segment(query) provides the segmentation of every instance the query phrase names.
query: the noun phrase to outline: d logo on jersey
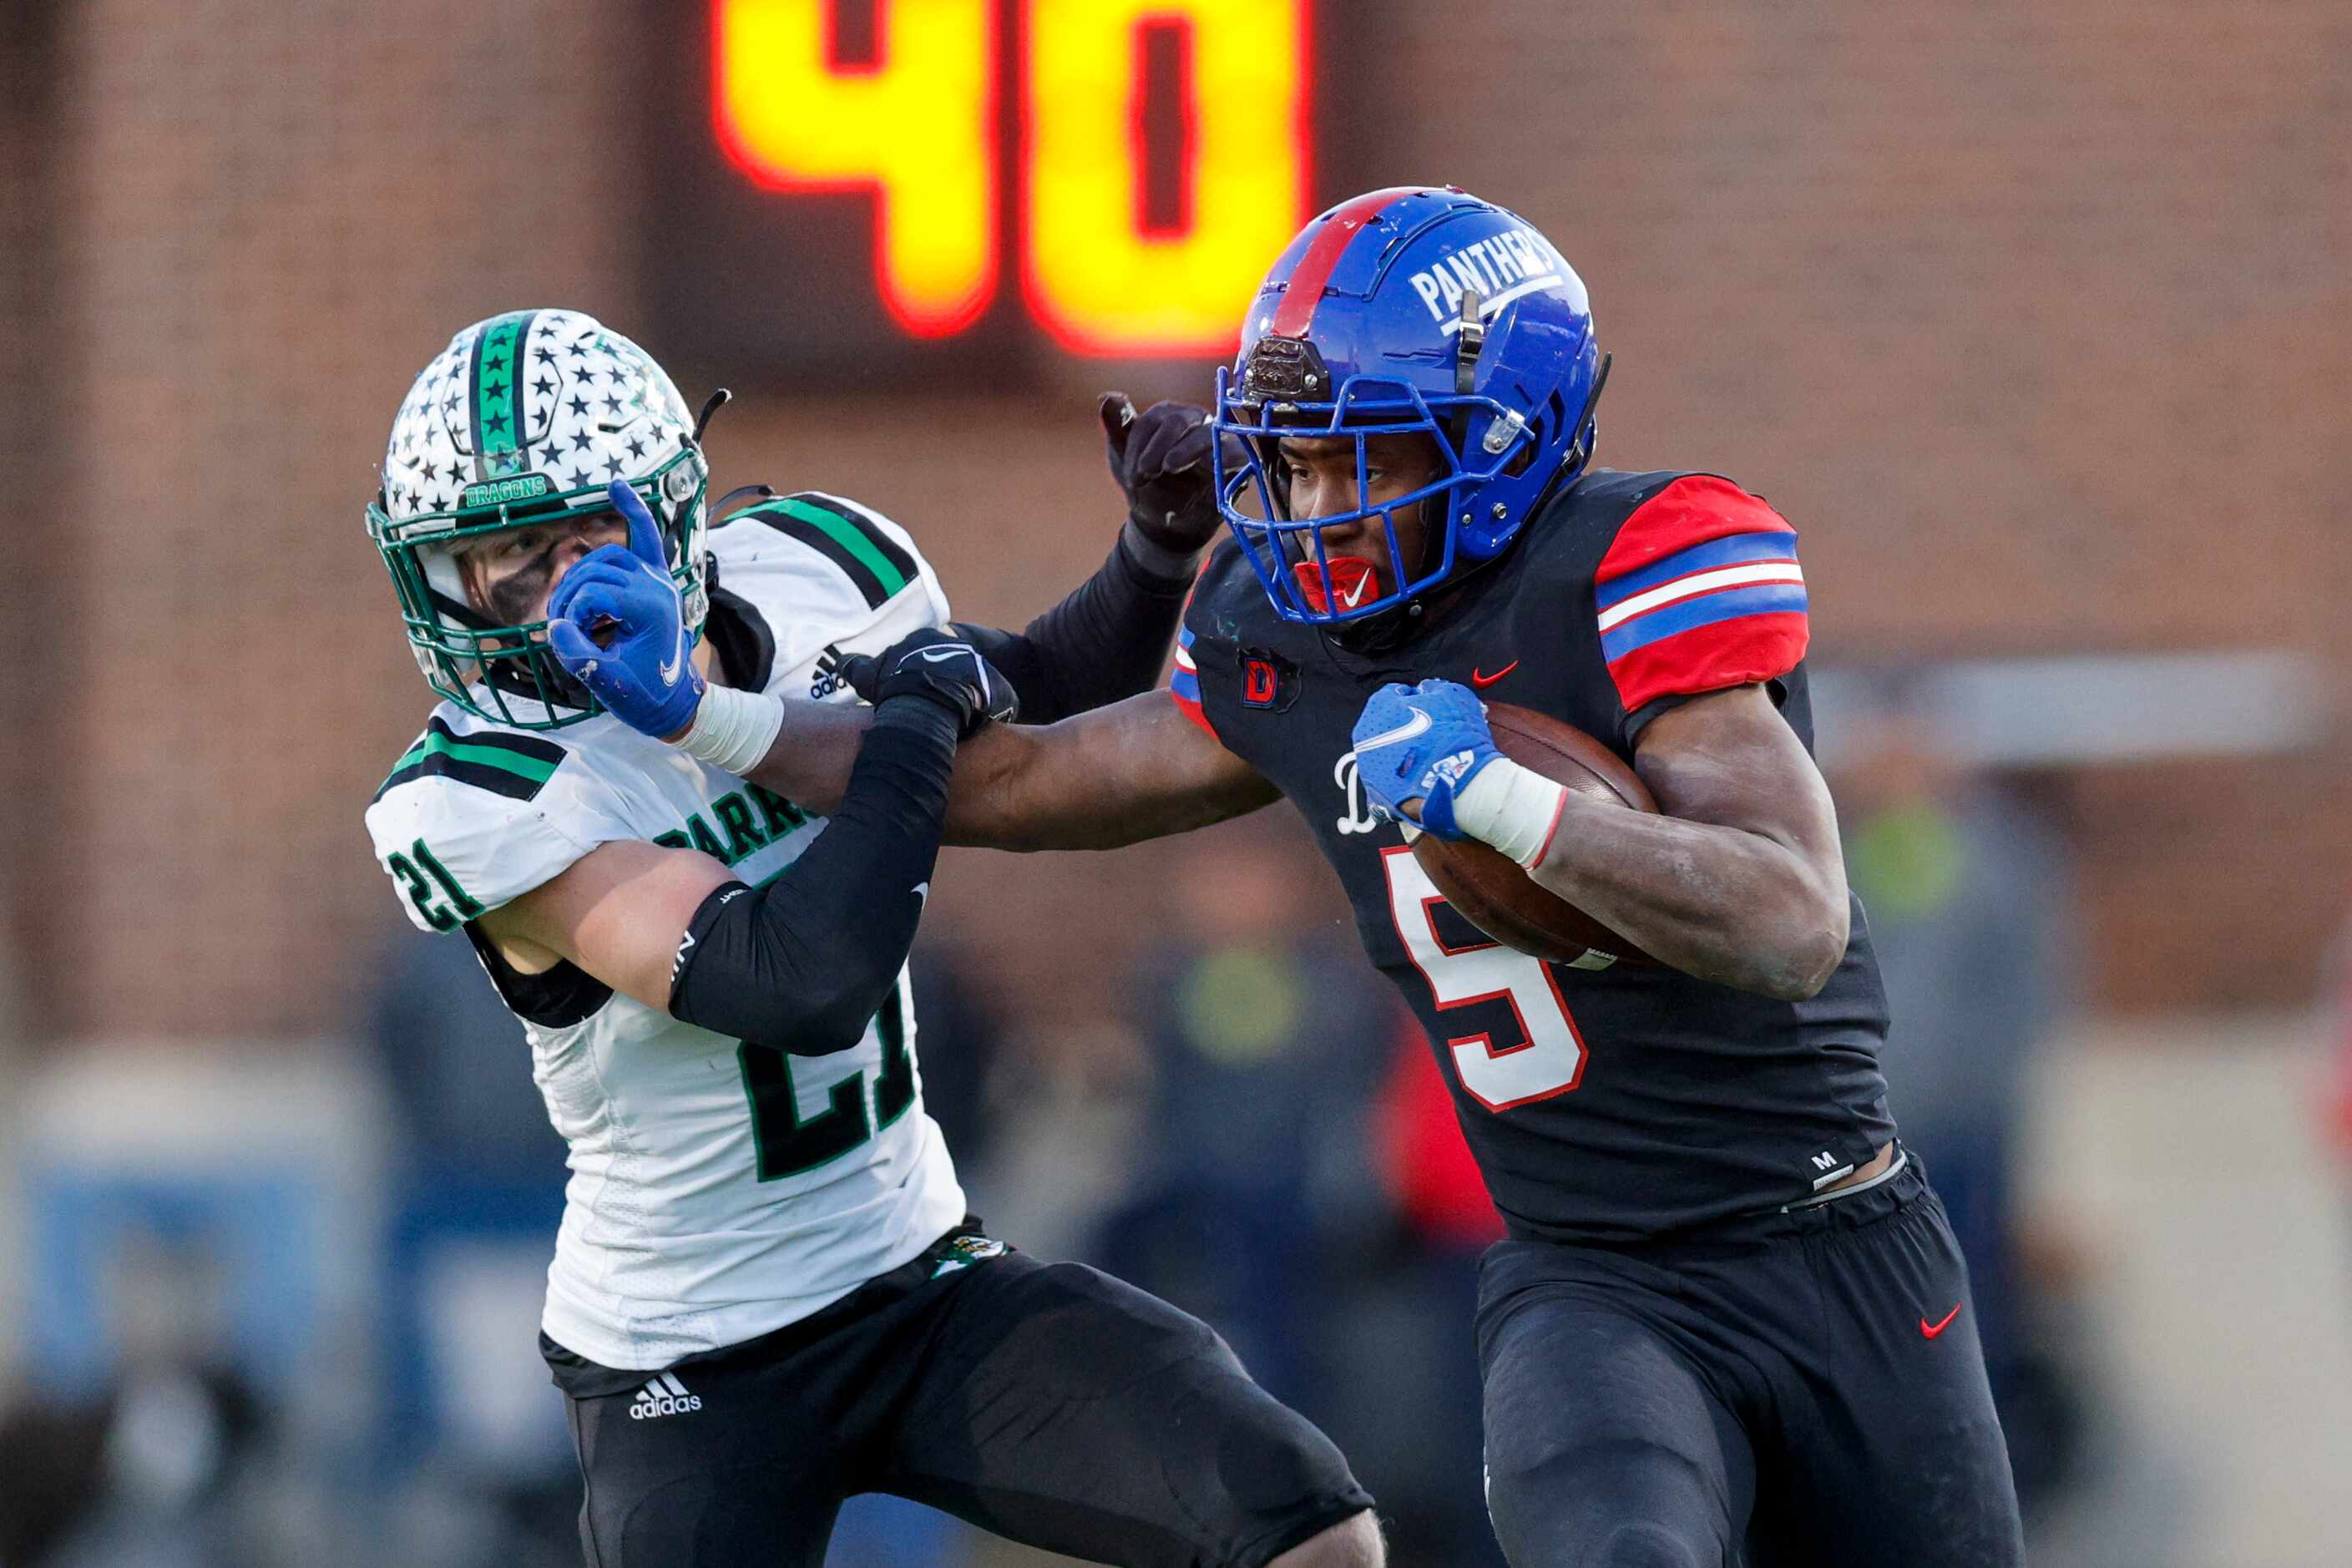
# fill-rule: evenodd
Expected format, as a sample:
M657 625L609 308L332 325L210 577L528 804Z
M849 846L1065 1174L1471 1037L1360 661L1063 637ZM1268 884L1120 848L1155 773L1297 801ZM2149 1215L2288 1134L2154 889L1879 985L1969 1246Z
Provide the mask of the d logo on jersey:
M1245 663L1244 702L1248 706L1264 708L1272 706L1277 684L1273 666L1265 660L1252 659Z
M1348 811L1337 820L1338 830L1344 836L1371 833L1381 826L1381 821L1370 812L1360 779L1356 753L1352 750L1337 760L1333 773L1334 782L1346 796Z
M1246 647L1239 650L1243 679L1243 703L1247 708L1279 712L1288 710L1299 694L1301 673L1297 664L1268 650Z

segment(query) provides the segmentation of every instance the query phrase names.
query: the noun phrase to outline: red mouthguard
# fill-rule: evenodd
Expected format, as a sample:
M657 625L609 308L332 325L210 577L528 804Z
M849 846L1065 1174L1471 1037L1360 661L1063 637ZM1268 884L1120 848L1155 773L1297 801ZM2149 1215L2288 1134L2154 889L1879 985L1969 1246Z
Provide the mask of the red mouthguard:
M1320 563L1311 561L1297 563L1294 569L1300 594L1311 612L1321 615L1354 610L1378 595L1378 573L1372 563L1360 557L1338 556L1329 559L1328 576Z

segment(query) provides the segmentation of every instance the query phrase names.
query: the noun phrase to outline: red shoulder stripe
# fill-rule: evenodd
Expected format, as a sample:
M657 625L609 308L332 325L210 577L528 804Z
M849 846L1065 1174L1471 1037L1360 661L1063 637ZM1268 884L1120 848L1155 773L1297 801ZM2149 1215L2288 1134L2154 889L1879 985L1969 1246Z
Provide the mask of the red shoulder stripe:
M1789 532L1791 526L1768 503L1727 480L1712 475L1687 475L1664 486L1625 519L1595 573L1595 583L1607 584L1655 567L1692 547L1733 535L1755 532Z
M1604 661L1628 713L1666 696L1690 695L1779 678L1803 659L1810 636L1804 576L1796 560L1794 531L1769 505L1718 477L1696 475L1675 479L1626 518L1595 574L1596 610Z

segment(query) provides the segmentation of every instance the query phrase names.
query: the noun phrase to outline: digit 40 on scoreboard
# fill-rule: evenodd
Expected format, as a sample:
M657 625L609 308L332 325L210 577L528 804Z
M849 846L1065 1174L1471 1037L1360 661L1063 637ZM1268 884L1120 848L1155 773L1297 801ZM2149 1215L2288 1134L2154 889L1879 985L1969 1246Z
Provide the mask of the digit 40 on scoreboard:
M782 193L871 190L875 203L874 279L882 306L908 335L936 339L963 332L984 314L1000 289L1002 183L1010 174L1019 196L1013 245L1022 297L1034 321L1066 351L1087 355L1173 357L1225 353L1256 281L1307 216L1310 0L871 0L871 58L845 60L838 34L844 0L713 0L713 126L729 163L761 187ZM1172 189L1155 189L1146 141L1150 111L1172 107L1178 146ZM1009 7L1018 58L1000 59L1000 5Z

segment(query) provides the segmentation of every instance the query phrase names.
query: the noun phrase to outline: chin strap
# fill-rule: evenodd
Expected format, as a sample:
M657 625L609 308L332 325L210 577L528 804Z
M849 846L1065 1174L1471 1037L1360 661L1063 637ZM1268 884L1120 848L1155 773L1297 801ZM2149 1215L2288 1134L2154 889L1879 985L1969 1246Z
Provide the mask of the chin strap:
M772 487L762 483L738 487L727 492L709 510L712 527L723 520L730 510L745 500L761 500L773 499L778 492Z
M1477 360L1483 348L1486 332L1483 292L1475 284L1466 284L1460 303L1459 329L1456 339L1455 387L1457 395L1468 397L1475 390ZM1449 432L1457 468L1465 458L1470 410L1465 407L1457 409L1449 422Z
M1475 284L1465 286L1460 307L1460 324L1457 337L1455 382L1457 394L1467 396L1475 390L1475 363L1482 349L1486 331L1483 294Z
M701 444L705 430L715 413L732 399L732 393L725 387L718 387L708 396L698 416L690 437L698 447Z
M1591 459L1595 440L1595 411L1613 363L1613 355L1604 353L1601 356L1591 388L1578 414L1569 461L1562 465L1562 471L1580 470Z

